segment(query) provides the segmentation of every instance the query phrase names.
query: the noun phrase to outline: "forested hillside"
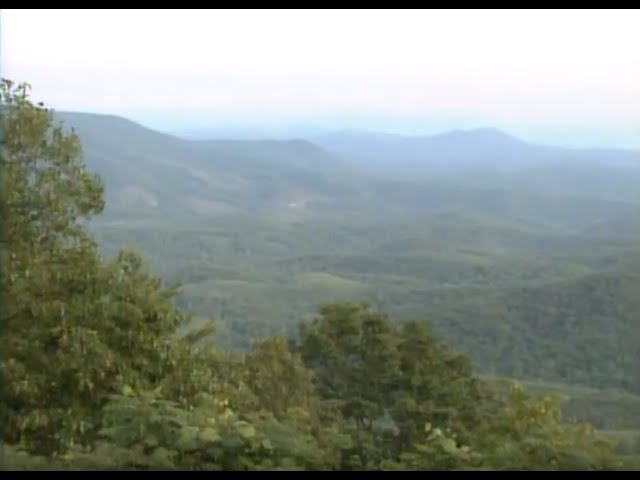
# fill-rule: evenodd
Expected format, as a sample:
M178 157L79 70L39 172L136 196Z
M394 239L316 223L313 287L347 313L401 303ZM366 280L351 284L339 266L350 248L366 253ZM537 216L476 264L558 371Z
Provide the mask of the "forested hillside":
M28 88L5 80L1 89L3 142L1 162L2 273L0 426L2 433L3 469L198 470L609 470L637 468L639 437L625 431L639 427L601 419L598 427L618 430L605 436L583 420L598 401L596 414L618 415L616 408L637 408L634 395L617 393L622 400L614 407L576 386L563 410L550 385L528 381L533 393L512 381L486 377L509 375L639 391L637 340L638 239L628 227L619 235L614 218L629 218L639 209L633 199L594 194L558 196L462 183L452 186L432 180L390 180L364 172L308 142L194 144L145 130L121 119L71 116L80 136L59 125L57 115L30 100ZM135 246L143 255L119 248L124 245Z
M343 133L307 141L189 141L154 132L122 118L58 112L56 118L75 128L84 144L86 163L104 179L107 204L105 214L89 224L104 254L113 255L121 245L136 245L155 271L168 280L183 282L177 303L197 315L215 315L219 322L218 345L245 351L254 339L275 333L295 334L297 322L329 300L363 300L401 320L429 317L437 333L470 355L482 372L638 391L633 340L639 331L634 274L640 271L640 208L637 186L640 182L640 156L637 152L604 150L574 150L531 145L495 130L485 129L428 137ZM411 178L402 175L410 158L413 171Z
M401 320L428 317L437 333L471 356L481 372L637 391L635 339L639 330L634 274L640 271L640 153L610 150L576 150L532 145L492 129L461 131L429 137L408 137L352 132L295 141L190 141L154 132L120 118L85 114L55 113L66 125L75 127L84 145L88 165L105 179L107 212L90 225L104 254L114 254L121 245L136 245L155 271L167 279L183 282L177 304L199 316L215 315L220 324L215 341L228 349L246 350L254 339L276 333L296 334L296 324L328 300L363 300Z

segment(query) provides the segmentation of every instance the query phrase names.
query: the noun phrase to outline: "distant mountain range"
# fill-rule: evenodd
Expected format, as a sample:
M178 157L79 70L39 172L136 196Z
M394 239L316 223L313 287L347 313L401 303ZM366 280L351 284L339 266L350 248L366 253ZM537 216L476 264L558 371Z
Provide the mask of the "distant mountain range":
M153 131L126 119L112 116L80 113L58 112L56 117L75 129L82 139L89 168L101 174L107 186L108 216L179 221L225 215L279 215L290 219L313 218L413 218L444 211L460 211L510 219L519 226L536 228L585 229L600 222L635 214L640 193L640 153L621 150L580 150L532 145L494 129L456 131L434 136L412 137L366 132L340 132L309 139L277 140L189 140Z
M455 173L472 170L484 171L493 169L506 170L527 167L540 167L566 165L624 167L631 166L640 167L640 152L605 149L574 149L530 144L496 129L485 128L470 130L458 130L430 136L403 136L377 133L343 132L323 135L313 139L321 146L367 168L388 173L401 173L413 176L420 174Z

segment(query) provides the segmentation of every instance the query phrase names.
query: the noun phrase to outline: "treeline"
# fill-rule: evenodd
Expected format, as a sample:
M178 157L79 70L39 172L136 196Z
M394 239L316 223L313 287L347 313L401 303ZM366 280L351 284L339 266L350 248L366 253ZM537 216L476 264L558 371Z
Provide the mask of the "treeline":
M346 303L325 305L314 319L300 324L297 341L275 336L255 343L248 353L240 355L201 345L202 339L213 332L213 322L179 335L189 319L171 303L176 291L148 272L137 254L121 251L114 261L104 262L82 223L104 208L102 181L84 169L78 137L53 124L49 110L30 101L27 87L3 80L1 93L4 140L1 162L2 274L2 311L0 418L4 469L304 470L507 469L613 470L633 467L630 460L614 454L613 446L588 425L563 422L555 401L545 396L533 397L514 384L497 385L479 380L467 358L449 349L418 321L398 326L365 305Z

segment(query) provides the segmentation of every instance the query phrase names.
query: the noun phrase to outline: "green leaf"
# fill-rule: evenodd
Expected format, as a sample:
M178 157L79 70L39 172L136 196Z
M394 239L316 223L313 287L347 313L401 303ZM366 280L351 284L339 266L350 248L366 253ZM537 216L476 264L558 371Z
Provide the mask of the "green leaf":
M444 437L440 439L440 445L446 453L451 454L456 453L457 449L455 441L450 438Z
M215 443L221 440L221 437L217 431L212 428L204 428L198 435L198 439L204 442L209 443Z
M154 467L165 469L171 469L175 468L173 461L173 452L163 447L159 447L153 451L150 457L154 464Z
M200 432L197 427L184 427L181 432L181 434L176 444L176 449L184 451L190 451L198 449L198 437Z
M236 428L240 436L246 440L253 438L257 434L254 426L246 422L239 422L236 424Z

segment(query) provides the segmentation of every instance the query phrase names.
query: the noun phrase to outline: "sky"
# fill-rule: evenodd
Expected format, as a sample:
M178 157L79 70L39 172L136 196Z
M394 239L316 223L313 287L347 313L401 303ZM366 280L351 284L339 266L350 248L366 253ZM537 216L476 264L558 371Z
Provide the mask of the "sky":
M364 128L411 134L428 133L453 128L497 127L531 140L549 143L640 148L640 11L634 10L40 10L3 10L0 14L0 69L2 76L32 84L34 98L60 110L86 111L122 115L165 130L206 129L250 124L256 126L318 125L327 128Z

